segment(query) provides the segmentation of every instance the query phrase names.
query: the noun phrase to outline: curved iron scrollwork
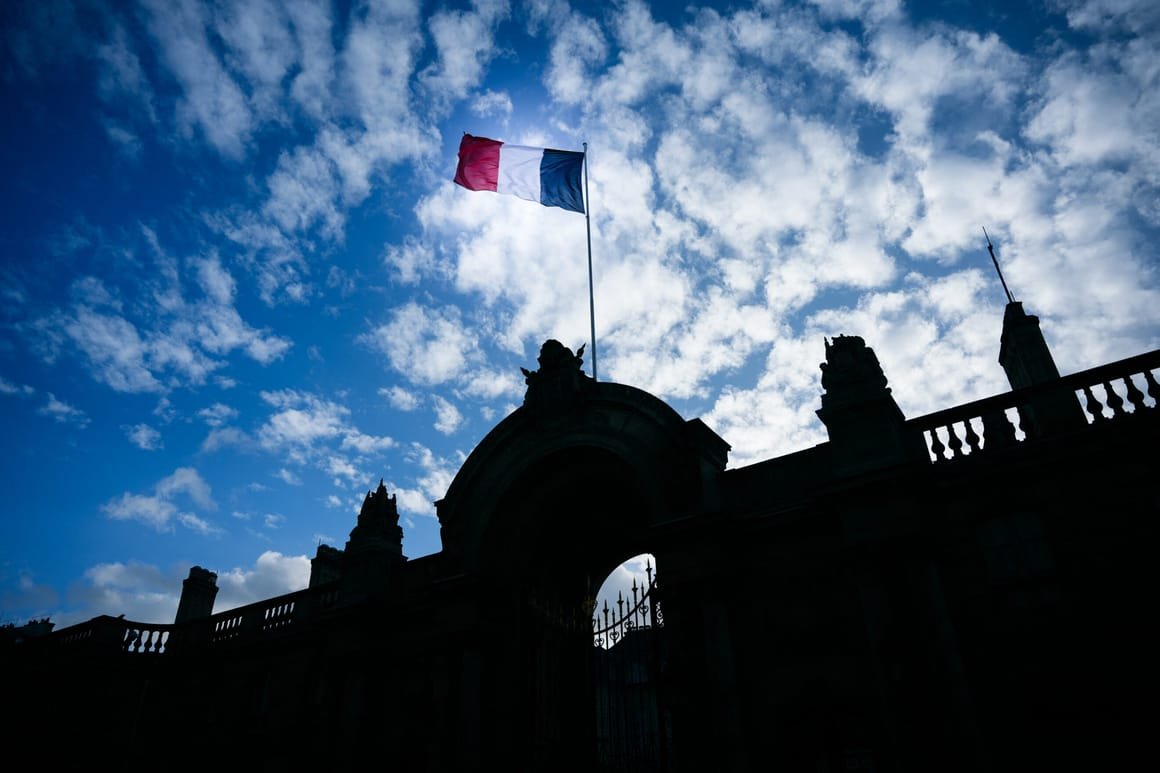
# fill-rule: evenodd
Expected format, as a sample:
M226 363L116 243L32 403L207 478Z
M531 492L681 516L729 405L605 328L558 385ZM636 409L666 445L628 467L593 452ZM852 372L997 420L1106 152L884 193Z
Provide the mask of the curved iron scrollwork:
M606 598L602 611L596 613L592 618L593 643L594 647L608 649L614 646L633 631L644 629L663 627L663 617L658 598L659 593L651 562L646 562L646 578L639 586L635 577L631 589L631 598L627 598L623 592L619 592L615 608L610 608Z

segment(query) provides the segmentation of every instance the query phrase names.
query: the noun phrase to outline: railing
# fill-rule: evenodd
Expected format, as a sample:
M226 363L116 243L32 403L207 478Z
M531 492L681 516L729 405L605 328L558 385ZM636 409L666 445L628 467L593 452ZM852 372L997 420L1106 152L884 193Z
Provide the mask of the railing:
M181 624L151 624L104 616L48 634L42 638L57 646L79 651L108 653L118 651L132 655L162 655L175 651L259 638L291 629L321 611L334 606L338 599L337 590L331 586L315 589L307 589L223 612L210 617Z
M1067 428L1081 430L1088 426L1134 421L1155 413L1160 397L1160 389L1153 371L1160 369L1160 350L1152 352L1065 376L1056 381L1016 390L915 418L905 422L909 428L922 433L932 462L938 464L1002 448Z
M167 652L171 635L178 628L171 624L157 624L143 623L105 616L100 616L89 621L48 634L45 638L56 646L74 650L83 650L93 652L104 652L117 651L133 655L158 655Z
M333 603L334 595L328 591L322 592L311 588L238 608L210 617L212 628L211 643L217 644L288 629L315 610L327 606L326 602Z
M618 592L616 608L610 608L606 598L602 612L598 611L592 618L593 643L596 648L608 649L614 646L631 632L640 629L664 627L664 617L657 598L657 586L651 562L646 562L646 577L639 587L635 576L631 589L631 599L626 598L623 592Z

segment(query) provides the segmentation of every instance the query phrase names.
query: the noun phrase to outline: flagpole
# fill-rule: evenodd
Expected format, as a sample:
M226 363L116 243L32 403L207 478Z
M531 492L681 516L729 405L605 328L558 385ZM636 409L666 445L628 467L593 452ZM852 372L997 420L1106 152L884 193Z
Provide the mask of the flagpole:
M591 208L588 185L587 142L583 142L584 151L585 207L588 255L588 268L590 315L590 327L592 362L592 379L597 381L597 353L595 332L593 278L590 215Z

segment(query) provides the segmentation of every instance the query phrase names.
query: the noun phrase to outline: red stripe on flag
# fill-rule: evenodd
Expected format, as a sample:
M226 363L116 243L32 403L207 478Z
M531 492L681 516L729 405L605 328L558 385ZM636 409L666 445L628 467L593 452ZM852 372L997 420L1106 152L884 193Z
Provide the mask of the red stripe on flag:
M499 170L501 141L464 134L459 149L459 159L454 182L470 190L477 191L497 191Z

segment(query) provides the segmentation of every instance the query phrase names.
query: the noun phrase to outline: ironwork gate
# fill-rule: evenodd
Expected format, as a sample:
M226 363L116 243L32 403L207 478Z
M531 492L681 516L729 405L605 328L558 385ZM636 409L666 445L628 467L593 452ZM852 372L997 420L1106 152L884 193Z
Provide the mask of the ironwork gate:
M596 610L592 620L593 646L590 669L592 677L597 761L601 771L667 771L672 743L670 718L664 704L660 681L666 657L663 633L664 620L654 570L649 561L641 586L634 579L630 599L620 592L614 609L606 601L602 610Z

